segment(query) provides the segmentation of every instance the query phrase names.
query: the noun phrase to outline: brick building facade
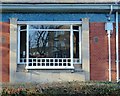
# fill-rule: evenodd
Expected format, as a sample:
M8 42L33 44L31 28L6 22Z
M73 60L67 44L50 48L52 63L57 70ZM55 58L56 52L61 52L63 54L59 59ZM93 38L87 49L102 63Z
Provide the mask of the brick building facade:
M113 35L112 33L110 38L111 48L111 77L112 81L116 81L117 74L116 55L116 23L116 12L118 12L118 32L120 32L120 19L119 11L120 13L119 3L116 5L112 3L103 5L108 7L104 12L103 9L93 9L87 9L87 8L83 10L74 8L74 7L79 6L75 4L71 5L74 6L69 12L65 12L59 8L58 7L59 12L56 12L57 10L51 8L49 11L49 3L47 7L46 5L47 10L42 10L46 12L40 12L36 9L26 9L26 11L22 10L22 12L19 8L23 5L18 6L18 9L15 9L11 7L11 9L6 9L10 5L15 6L10 3L8 4L4 4L0 5L4 7L0 9L4 11L1 13L2 17L0 25L1 29L0 32L3 34L0 34L1 36L1 43L0 48L2 52L0 56L1 60L1 71L2 77L1 81L4 82L24 82L23 78L24 80L25 78L25 82L31 79L31 83L35 80L42 82L56 81L60 81L60 80L64 81L75 80L85 81L89 80L108 81L109 79L109 69L108 38L107 32L105 29L105 23L109 21L107 16L110 15L111 20L113 23ZM25 21L35 21L33 22L42 21L48 22L51 21L71 21L80 21L82 22L80 26L82 33L82 40L81 38L82 45L80 45L85 47L78 47L81 48L82 55L82 64L73 64L74 68L70 69L63 68L61 71L58 66L57 70L53 68L49 68L47 71L45 67L42 71L41 68L37 69L37 73L35 74L36 70L30 69L26 70L24 66L26 65L24 64L18 65L17 61L18 57L18 53L12 54L13 51L18 52L18 37L17 39L18 33L16 35L13 33L18 32L18 27L20 23L21 25L21 21L25 22L27 24ZM111 14L109 14L111 9L110 10L110 6L113 6L113 10ZM119 50L119 54L120 52L120 40L118 40ZM89 4L90 7L91 6L95 7L97 5L93 4ZM61 4L60 6L66 7L67 5L65 6ZM34 14L31 10L35 10ZM98 4L99 7L102 4ZM30 11L26 13L27 10L29 10ZM15 66L13 68L13 70L11 66ZM15 41L12 39L16 38ZM67 79L64 77L68 76ZM89 5L84 5L84 6L88 6ZM76 26L76 25L73 24L73 26ZM30 5L32 4L28 4L28 6ZM74 27L73 28L73 29L70 30L74 30ZM67 8L64 9L68 10ZM11 35L14 34L14 36ZM22 76L22 78L19 77ZM70 4L69 7L71 6ZM120 33L119 36L120 38ZM119 73L120 75L120 70ZM22 69L21 66L22 65Z

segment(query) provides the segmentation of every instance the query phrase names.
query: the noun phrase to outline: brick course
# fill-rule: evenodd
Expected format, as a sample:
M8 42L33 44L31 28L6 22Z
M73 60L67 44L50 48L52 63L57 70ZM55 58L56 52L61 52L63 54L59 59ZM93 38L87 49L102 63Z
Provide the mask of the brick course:
M99 23L93 22L95 23L90 23L90 71L91 69L90 74L91 81L92 80L108 80L108 74L109 76L108 71L109 66L108 63L108 41L107 34L105 30L105 23ZM114 23L114 27L113 34L111 36L111 56L112 62L111 60L112 66L112 80L116 80L116 71L115 56L116 56L115 45L116 44L115 41L115 25ZM98 42L95 42L95 38L99 39L98 40Z
M120 65L120 22L119 24L119 65ZM120 76L120 71L119 72L119 78ZM120 70L120 66L119 66L119 70Z
M1 41L2 41L0 45L0 49L2 50L2 55L0 55L0 58L3 58L1 59L2 61L2 81L4 82L8 82L9 80L9 31L10 33L9 29L10 29L9 23L4 22L0 22L0 25L2 28L1 32L2 30L1 34L2 33L0 37L1 37Z

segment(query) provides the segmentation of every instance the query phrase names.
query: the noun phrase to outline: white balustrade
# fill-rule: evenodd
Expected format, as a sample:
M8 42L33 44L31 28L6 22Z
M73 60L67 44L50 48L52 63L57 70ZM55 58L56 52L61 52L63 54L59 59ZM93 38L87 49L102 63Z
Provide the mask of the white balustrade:
M49 69L54 68L52 69L56 68L58 69L61 68L59 69L63 68L61 69L68 68L73 68L71 64L71 59L69 58L29 58L28 61L29 61L27 66L25 67L28 69L47 69L51 68ZM20 60L20 64L26 64L26 58L21 58ZM76 58L74 59L73 60L74 64L80 64L80 60Z

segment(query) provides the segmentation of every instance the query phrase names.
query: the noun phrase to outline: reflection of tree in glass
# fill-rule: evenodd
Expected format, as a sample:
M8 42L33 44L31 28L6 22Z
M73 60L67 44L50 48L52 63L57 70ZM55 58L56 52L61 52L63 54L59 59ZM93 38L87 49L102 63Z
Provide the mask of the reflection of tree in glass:
M62 54L66 55L65 54L65 52L67 56L67 53L69 57L69 45L68 47L69 43L69 32L59 31L58 32L54 31L48 31L50 32L43 30L39 30L41 31L36 30L38 31L31 31L30 33L29 40L30 56L31 57L47 57L51 58L52 57L56 57L55 54L61 55L60 54L62 55L57 57L63 57ZM63 25L36 25L34 26L33 24L31 28L34 29L68 29L68 25L67 27ZM68 52L65 50L68 49ZM55 40L58 39L58 41ZM65 34L66 32L67 34ZM67 43L66 41L67 39ZM65 55L64 57L66 57Z
M48 41L49 33L51 32L45 31L35 31L31 33L29 39L29 45L31 46L29 46L31 53L30 51L30 55L34 56L33 55L36 57L46 57L47 52L46 54L47 50L49 50L48 47ZM48 25L42 25L36 26L32 25L32 28L35 29L59 29L60 26L50 25L46 26Z

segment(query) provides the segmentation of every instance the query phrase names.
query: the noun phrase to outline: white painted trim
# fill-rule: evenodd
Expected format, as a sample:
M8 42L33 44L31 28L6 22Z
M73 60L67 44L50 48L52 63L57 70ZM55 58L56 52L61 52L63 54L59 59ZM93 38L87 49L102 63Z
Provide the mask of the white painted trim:
M61 68L65 67L64 68L70 67L74 68L73 64L74 62L74 56L73 49L74 45L73 40L74 42L73 37L74 34L73 31L75 31L79 32L79 30L75 30L73 29L73 25L77 25L80 26L81 25L81 21L18 21L18 27L20 23L21 24L26 24L27 26L27 30L26 28L27 32L26 45L26 63L25 61L26 65L26 69L28 69L28 66L29 68L33 67L31 68L36 69L36 67L40 67L38 69L42 67L49 67L47 66L29 66L29 59L30 59L29 56L29 32L32 31L38 31L36 30L43 31L43 30L46 31L62 31L60 30L65 31L70 31L70 57L71 61L69 62L71 62L71 66L64 66ZM49 25L47 24L52 25L52 24L55 25L55 24L62 25L66 25L71 26L69 28L71 29L30 29L30 24L34 25L38 24L36 25L46 25L44 24ZM57 67L58 69L60 69L58 68L62 66L56 66L55 65L55 69ZM50 66L53 68L54 68L54 66ZM23 63L22 61L21 65ZM78 63L79 62L75 63L78 64ZM19 31L21 31L20 29ZM80 45L79 47L81 47ZM37 61L36 62L37 64ZM33 65L33 62L32 63Z
M18 26L17 38L17 42L18 46L17 47L17 63L20 63L20 26Z
M51 60L52 59L53 60L53 62L51 62L51 63L57 63L55 62L55 59L58 59L59 60L59 59L62 59L63 60L63 59L70 59L70 58L29 58L29 61L30 59L37 59L37 60L42 60L43 59L45 60L46 63L48 63L46 62L47 59ZM73 58L73 60L74 61L73 64L82 64L83 63L77 62L77 60L80 60L78 58ZM26 61L23 60L26 60L26 58L21 58L20 60L22 61L19 64L26 64ZM64 63L68 63L68 61ZM39 63L38 61L36 63ZM63 62L63 61L62 61ZM42 63L42 62L41 62ZM50 62L49 63L50 63Z
M75 30L73 29L74 32L78 32L80 30Z
M82 35L81 26L79 26L79 56L80 64L82 64Z
M29 64L31 65L26 66L26 70L27 68L31 68L35 69L37 68L35 67L39 67L37 69L43 68L45 69L46 68L52 68L50 67L55 68L59 68L57 69L62 68L68 68L73 67L72 64L71 65L67 65L71 63L71 60L70 58L29 58L28 60L30 60ZM24 62L24 60L27 60L26 58L22 58L23 63L22 61L22 63L26 64L28 62ZM52 62L53 65L51 65ZM61 62L62 65L60 65ZM54 65L57 64L57 66ZM65 65L62 64L67 64ZM35 66L34 64L35 62ZM44 61L43 62L43 60L44 60ZM52 60L52 61L51 62L51 60ZM58 61L55 61L56 60ZM60 62L60 60L61 60L61 61ZM65 61L64 62L64 60L65 60ZM43 64L45 65L42 65ZM49 65L46 65L47 64Z
M73 42L73 25L71 25L70 28L71 32L70 33L70 52L71 64L73 67L73 45L74 47Z
M19 31L27 31L27 29L22 29Z
M70 31L70 27L69 29L29 29L29 31ZM78 32L78 30L75 30L73 29L74 32ZM22 31L27 31L25 30L19 30Z
M27 69L29 62L29 25L27 25L27 32L26 45L26 69Z
M29 31L70 31L70 29L29 29Z
M49 67L45 66L39 66L41 67L37 66L32 67L34 66L26 66L26 69L74 69L74 67L72 66L66 66L68 67L64 66L47 66Z
M73 24L77 25L78 23L78 25L82 24L82 21L18 21L17 24L25 24L34 25L32 24L37 25L39 24L40 25L75 25Z

